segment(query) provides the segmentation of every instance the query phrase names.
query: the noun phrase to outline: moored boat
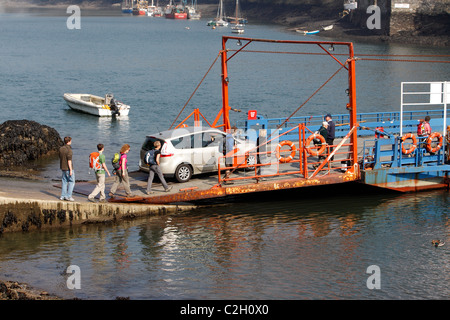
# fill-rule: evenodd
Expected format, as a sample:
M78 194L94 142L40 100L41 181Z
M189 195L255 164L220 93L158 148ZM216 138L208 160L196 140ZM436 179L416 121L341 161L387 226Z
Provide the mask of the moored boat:
M296 29L296 32L306 35L318 34L321 31L319 30L308 31Z
M239 2L240 1L236 0L235 18L235 25L232 27L231 28L232 33L235 33L240 34L244 33L244 25L241 23L239 23Z
M199 20L201 17L201 13L202 12L198 11L197 2L197 0L192 0L192 2L191 6L186 6L188 16L186 17L189 19L195 20Z
M133 7L132 14L136 16L142 16L147 15L147 13L148 1L137 1L135 5Z
M121 8L122 6L122 13L127 14L132 14L133 8L132 1L130 0L123 0L122 3Z
M133 15L138 16L142 16L146 15L146 11L144 9L138 8L133 8L132 13Z
M90 94L65 93L63 97L69 107L75 110L86 113L102 117L105 116L127 116L131 107L115 100L112 94L107 94L103 97L97 96Z
M235 24L239 24L244 25L248 23L248 20L245 18L241 16L240 9L239 0L236 0L235 12L235 16L229 16L225 17L225 20L231 23Z
M152 0L152 5L148 7L148 16L155 17L162 17L163 15L163 11L162 7L159 6L159 0L157 0L156 6L154 6L154 1Z
M237 24L232 27L231 28L232 33L235 33L240 34L244 33L245 29L244 31L244 25L242 24Z
M229 22L225 21L225 15L223 5L223 0L220 0L216 18L215 19L208 22L207 25L208 26L217 27L215 26L227 27Z
M179 5L177 6L173 5L173 4L172 0L170 0L169 5L166 6L165 17L165 18L170 19L187 19L188 14L187 13L184 7L185 6Z

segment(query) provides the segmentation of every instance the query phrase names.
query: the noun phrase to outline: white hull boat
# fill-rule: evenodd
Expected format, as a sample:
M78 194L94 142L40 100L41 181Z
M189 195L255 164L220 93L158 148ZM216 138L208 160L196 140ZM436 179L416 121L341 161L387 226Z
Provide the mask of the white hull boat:
M104 98L97 96L89 94L64 93L64 99L67 103L69 107L75 110L86 113L102 117L121 116L126 116L129 114L130 106L121 103L114 100L113 95L107 94Z
M240 34L244 33L244 26L241 24L237 24L231 28L232 33L235 33Z

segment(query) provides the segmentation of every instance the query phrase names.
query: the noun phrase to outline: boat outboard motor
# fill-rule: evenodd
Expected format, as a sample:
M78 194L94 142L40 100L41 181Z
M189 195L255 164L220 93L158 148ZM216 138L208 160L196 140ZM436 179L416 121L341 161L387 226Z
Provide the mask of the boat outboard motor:
M110 102L110 109L112 113L112 115L116 115L120 116L120 114L118 106L117 106L114 98L112 98Z

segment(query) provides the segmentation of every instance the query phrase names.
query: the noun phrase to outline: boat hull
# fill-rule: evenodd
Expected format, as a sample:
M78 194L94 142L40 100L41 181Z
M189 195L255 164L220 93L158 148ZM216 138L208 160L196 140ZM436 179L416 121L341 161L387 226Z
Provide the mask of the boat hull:
M146 15L146 11L142 9L133 9L132 14L136 16L142 16Z
M169 13L164 16L168 19L187 19L187 13Z
M100 97L88 94L64 94L64 99L70 108L77 111L101 117L111 117L115 115L109 108L108 106L104 104L105 99ZM129 113L130 106L121 104L119 107L120 116L127 116ZM92 101L98 101L98 104L91 102ZM88 99L90 101L84 101Z
M216 20L212 21L209 21L207 24L207 26L220 27L226 27L228 26L228 22L227 22L223 20Z
M188 19L195 20L199 20L201 18L201 14L199 13L189 13L188 18Z
M382 188L403 192L411 192L447 188L448 184L446 174L450 169L450 165L441 165L443 166L425 167L410 167L392 168L369 170L362 171L362 181L366 184Z

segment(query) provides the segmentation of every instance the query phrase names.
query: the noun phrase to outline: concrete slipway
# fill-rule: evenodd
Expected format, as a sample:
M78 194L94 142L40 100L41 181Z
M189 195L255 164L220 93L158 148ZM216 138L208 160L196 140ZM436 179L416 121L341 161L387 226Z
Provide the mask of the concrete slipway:
M61 189L55 186L56 182L33 180L0 178L0 234L4 232L25 231L49 229L89 223L112 222L144 216L163 214L174 214L194 209L197 206L185 204L170 204L166 205L129 203L93 203L88 201L86 196L75 191L73 195L75 202L63 201L59 200ZM92 191L95 186L95 182L79 182L74 190L83 189ZM113 180L109 177L106 192Z

